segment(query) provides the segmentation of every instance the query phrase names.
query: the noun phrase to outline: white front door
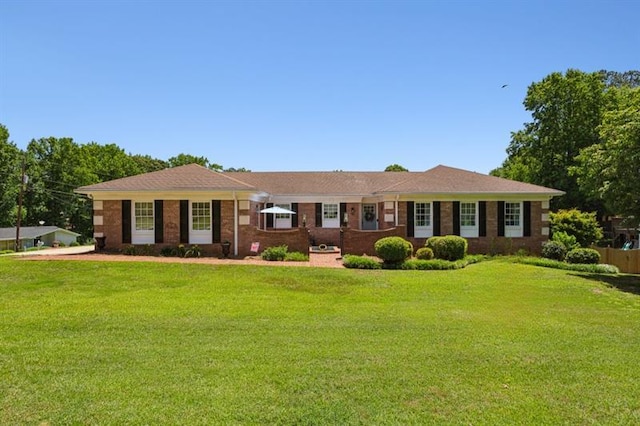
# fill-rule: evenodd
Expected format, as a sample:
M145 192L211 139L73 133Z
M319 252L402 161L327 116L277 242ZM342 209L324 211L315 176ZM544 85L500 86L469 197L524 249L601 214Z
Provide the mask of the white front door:
M279 213L275 214L274 227L277 229L282 229L291 228L291 214L283 214ZM274 205L291 211L291 204L276 204Z

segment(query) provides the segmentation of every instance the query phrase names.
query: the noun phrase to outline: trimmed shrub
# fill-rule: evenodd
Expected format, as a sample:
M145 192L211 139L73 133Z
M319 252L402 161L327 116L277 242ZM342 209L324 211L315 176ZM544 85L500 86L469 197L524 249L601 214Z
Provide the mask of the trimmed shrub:
M160 256L166 257L170 257L178 255L176 249L173 248L168 246L164 246L166 247L162 247L160 251Z
M432 249L427 247L422 247L417 250L415 256L418 260L430 260L434 258L434 254Z
M567 251L570 251L581 246L577 243L576 236L570 235L563 231L553 233L552 241L558 242L564 245Z
M137 251L135 246L133 245L128 245L122 249L122 254L126 255L130 255L132 256L137 255Z
M599 252L593 249L587 248L577 248L568 252L565 259L568 263L577 264L598 264L600 261L600 256Z
M559 261L563 261L566 255L567 251L566 247L561 243L554 241L548 241L543 244L541 255L545 258Z
M437 236L431 237L426 241L425 246L433 251L434 256L436 259L440 259L454 261L463 259L466 255L468 244L466 239L459 236L449 235L447 236Z
M282 245L280 246L275 246L266 248L261 255L261 259L269 261L283 261L287 255L288 245Z
M303 253L299 252L287 252L284 259L286 261L300 262L304 262L309 261L309 256Z
M72 241L69 245L71 247L75 247L80 246L80 243L76 241Z
M377 255L385 264L400 263L411 256L413 252L413 247L411 243L400 237L386 237L376 241L374 247Z
M460 267L453 262L441 259L424 260L418 259L412 259L402 262L401 269L406 270L448 270L457 269Z
M343 258L343 264L346 268L361 269L381 269L381 265L379 261L374 258L366 256L346 255Z

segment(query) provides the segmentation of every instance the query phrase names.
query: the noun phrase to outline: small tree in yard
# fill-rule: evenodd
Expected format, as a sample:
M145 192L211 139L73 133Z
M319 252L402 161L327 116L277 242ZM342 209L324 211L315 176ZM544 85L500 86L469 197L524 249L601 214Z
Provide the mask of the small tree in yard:
M570 236L574 236L580 247L587 247L599 241L603 236L602 228L599 226L594 212L583 212L577 209L571 209L569 210L560 210L557 212L551 212L549 216L552 235L558 232L564 232Z

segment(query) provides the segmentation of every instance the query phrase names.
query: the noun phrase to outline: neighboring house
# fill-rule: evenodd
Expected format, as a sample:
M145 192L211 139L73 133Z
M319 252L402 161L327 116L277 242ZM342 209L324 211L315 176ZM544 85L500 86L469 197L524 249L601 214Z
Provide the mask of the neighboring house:
M549 233L548 214L550 198L561 195L562 191L481 174L440 165L424 172L219 172L193 164L82 187L75 190L93 199L94 237L105 237L105 250L119 250L128 245L152 245L157 248L182 244L198 244L207 255L220 255L223 241L231 241L233 255L249 255L252 243L259 242L261 249L286 243L291 251L307 251L309 245L327 244L341 246L343 254L374 254L373 243L384 236L401 236L420 248L429 236L454 234L468 238L471 253L504 253L524 249L538 254ZM260 210L276 205L291 210L297 214L261 214Z
M28 248L36 246L39 240L46 246L52 247L55 241L62 243L67 246L73 242L77 242L77 238L80 234L67 230L53 226L39 226L35 227L20 227L19 239L22 248ZM0 228L0 250L11 250L15 249L16 233L16 227L11 228Z

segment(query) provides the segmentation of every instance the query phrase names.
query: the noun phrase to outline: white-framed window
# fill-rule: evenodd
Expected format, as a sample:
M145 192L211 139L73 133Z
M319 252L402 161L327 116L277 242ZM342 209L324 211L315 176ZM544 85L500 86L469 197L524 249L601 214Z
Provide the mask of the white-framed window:
M273 216L275 216L274 227L277 229L287 228L291 228L291 214L285 213L277 213ZM291 211L291 204L275 204L275 206L283 208Z
M132 244L151 244L155 242L154 225L154 203L151 201L136 201L133 203L132 222L132 227L131 240Z
M432 215L431 202L414 202L414 234L416 238L423 238L433 236Z
M505 230L505 237L523 237L523 220L522 216L523 210L521 202L505 202L504 220Z
M340 228L339 208L339 204L335 203L324 203L323 206L323 217L322 228Z
M478 210L476 202L460 202L460 235L463 237L478 237L479 233L478 220Z
M192 201L190 204L190 227L189 240L191 243L210 244L212 243L212 218L211 201Z

